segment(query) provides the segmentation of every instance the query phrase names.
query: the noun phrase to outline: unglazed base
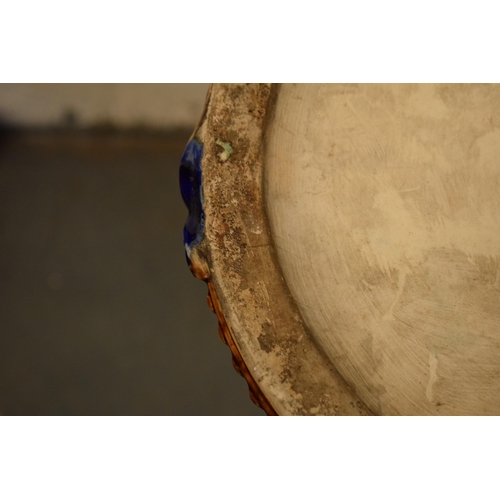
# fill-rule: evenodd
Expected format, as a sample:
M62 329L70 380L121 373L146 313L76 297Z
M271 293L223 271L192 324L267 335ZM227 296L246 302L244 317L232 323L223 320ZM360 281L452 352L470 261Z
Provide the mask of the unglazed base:
M309 332L356 395L375 414L500 414L500 85L281 85L278 90L275 112L266 129L266 151L264 163L266 205L272 236L283 275Z

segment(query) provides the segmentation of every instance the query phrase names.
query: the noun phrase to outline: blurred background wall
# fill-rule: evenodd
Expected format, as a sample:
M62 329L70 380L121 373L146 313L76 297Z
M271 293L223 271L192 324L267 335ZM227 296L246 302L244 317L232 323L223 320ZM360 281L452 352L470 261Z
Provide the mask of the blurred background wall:
M32 127L77 126L85 128L94 126L111 125L118 127L136 127L169 129L186 127L191 129L196 124L205 100L208 84L0 84L0 119L7 124L23 127Z
M190 275L184 256L182 229L187 214L178 189L178 168L183 149L200 115L208 86L195 84L135 85L0 85L0 415L263 415L250 401L245 381L233 371L229 349L219 340L216 320L206 304L206 285Z

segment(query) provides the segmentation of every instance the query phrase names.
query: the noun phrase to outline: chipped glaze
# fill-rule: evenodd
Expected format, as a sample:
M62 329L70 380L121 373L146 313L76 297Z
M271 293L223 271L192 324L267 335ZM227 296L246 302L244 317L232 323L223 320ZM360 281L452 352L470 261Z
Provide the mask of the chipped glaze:
M201 209L190 210L190 216L201 212L204 217L203 225L189 221L186 237L190 267L195 276L209 282L209 303L219 317L221 338L228 343L236 361L235 365L249 383L252 398L270 414L289 415L366 415L370 413L350 389L307 331L280 271L264 208L262 182L265 129L272 114L278 86L265 84L220 84L211 87L202 119L193 136L203 147L200 199ZM187 199L197 190L189 182ZM187 174L194 170L187 164ZM202 225L203 230L201 240L199 230Z
M210 309L217 315L221 340L230 348L234 368L247 382L249 389L249 395L254 404L261 408L270 416L277 415L274 409L262 392L245 364L235 343L221 309L215 289L209 278L209 274L203 258L197 257L197 248L203 240L205 225L205 214L203 208L202 168L203 146L198 139L192 138L188 143L182 157L179 172L179 183L182 198L189 211L184 228L184 242L186 258L189 266L195 276L207 282L208 288L207 302Z

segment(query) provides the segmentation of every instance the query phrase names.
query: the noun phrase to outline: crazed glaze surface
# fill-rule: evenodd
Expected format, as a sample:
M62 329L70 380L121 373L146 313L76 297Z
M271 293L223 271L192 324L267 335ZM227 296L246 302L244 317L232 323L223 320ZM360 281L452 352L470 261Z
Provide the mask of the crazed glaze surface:
M279 91L275 116L268 129L268 145L265 164L267 208L278 257L290 289L308 327L347 382L372 411L379 414L500 414L500 86L483 85L282 85Z

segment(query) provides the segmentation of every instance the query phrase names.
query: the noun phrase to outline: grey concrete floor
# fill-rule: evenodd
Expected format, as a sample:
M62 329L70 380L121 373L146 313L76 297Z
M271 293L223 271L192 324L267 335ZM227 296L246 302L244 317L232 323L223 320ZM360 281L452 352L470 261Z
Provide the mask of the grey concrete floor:
M216 318L206 306L206 285L193 277L188 270L183 252L182 227L187 213L178 191L178 163L188 135L75 134L37 133L5 134L0 137L0 414L9 415L263 415L249 400L246 382L233 370L229 350L218 337Z

